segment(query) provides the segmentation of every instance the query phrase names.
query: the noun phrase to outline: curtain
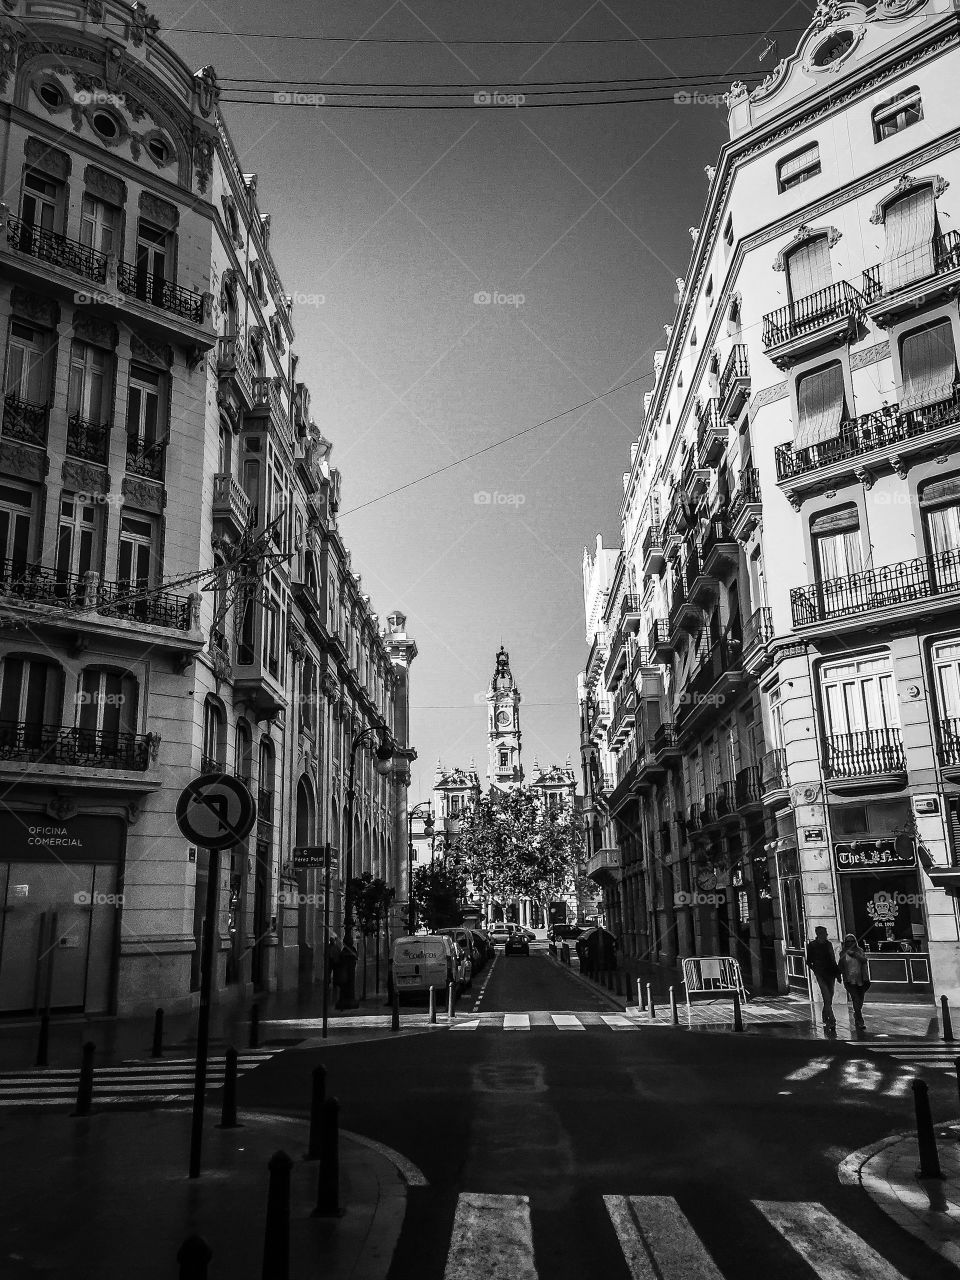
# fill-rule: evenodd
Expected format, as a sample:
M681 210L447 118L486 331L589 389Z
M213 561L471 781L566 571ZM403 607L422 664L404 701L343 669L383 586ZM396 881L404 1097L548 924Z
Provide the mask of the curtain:
M816 538L821 582L827 582L857 574L861 569L859 531L853 530Z
M844 409L844 387L842 366L837 362L801 377L798 389L798 420L793 449L799 450L834 439L839 435Z
M936 217L933 187L926 185L899 199L887 207L884 221L886 232L885 252L881 272L882 287L885 293L892 292L934 273L934 240Z
M832 284L832 270L827 236L823 235L807 241L791 253L787 261L787 269L790 297L794 303Z
M947 506L930 511L927 516L928 532L932 554L939 555L947 552L960 550L960 506Z
M902 340L901 357L903 384L903 395L900 406L902 410L916 409L948 399L953 391L957 374L956 350L950 320L944 320L928 328L908 334Z

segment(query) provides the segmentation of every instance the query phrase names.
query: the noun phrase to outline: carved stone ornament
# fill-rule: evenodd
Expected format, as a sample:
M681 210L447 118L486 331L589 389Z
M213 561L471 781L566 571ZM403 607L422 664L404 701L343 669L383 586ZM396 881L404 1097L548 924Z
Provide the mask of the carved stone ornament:
M875 482L875 478L873 474L868 468L861 466L854 467L854 473L856 477L866 490L871 490Z
M748 96L747 86L741 81L736 81L731 86L730 90L723 96L728 107L731 108Z
M824 30L840 21L844 15L845 6L841 0L820 0L815 11L810 28L815 32Z
M799 226L790 242L784 246L774 261L774 270L781 272L785 271L786 260L790 253L802 244L807 241L823 235L827 235L828 247L832 249L841 237L842 233L835 226L826 226L812 227L804 223Z
M93 165L88 165L84 171L84 182L88 191L114 205L121 206L125 205L127 197L127 191L126 184L116 177Z
M185 362L190 372L195 372L203 362L205 354L204 349L196 344L191 344L183 348L185 358Z
M306 644L304 634L292 623L288 624L287 639L287 648L294 660L299 662L305 657L306 651Z
M128 825L136 825L143 813L144 809L144 805L142 799L135 799L128 802L126 807L127 819Z
M159 366L172 367L174 360L174 354L172 346L164 346L147 341L135 333L131 333L131 353L133 357Z
M77 339L112 351L116 349L119 338L118 326L88 315L80 314L74 317L73 326L73 336Z
M870 222L875 225L883 224L887 207L900 197L919 187L926 186L932 186L935 200L939 198L948 188L949 182L939 174L923 176L908 173L902 175L892 190L879 201L870 217Z
M892 467L900 479L906 479L910 468L911 459L905 458L898 453L890 454L889 460Z
M51 146L47 143L38 138L32 136L27 138L24 148L25 159L33 167L38 168L62 181L67 181L71 171L71 158L67 153Z
M926 0L879 0L873 16L874 21L882 21L901 20L925 5Z
M129 38L135 47L140 47L146 38L156 36L160 28L160 23L158 19L149 13L145 5L136 0L132 6L131 21L129 29Z
M42 481L49 470L49 459L44 451L24 445L15 444L6 440L0 440L0 472L29 480Z
M195 125L186 128L184 133L192 152L196 175L197 190L202 194L206 192L212 172L215 147L214 139Z
M101 22L103 18L103 0L83 0L83 6L87 16L92 22Z
M124 497L130 505L142 511L158 514L163 511L166 500L164 486L143 479L129 476L125 476L122 483L122 492Z
M0 27L0 93L6 92L9 78L16 70L20 45L22 41L22 35L4 22Z
M143 191L140 196L139 203L140 211L151 221L167 229L173 229L177 227L179 220L179 211L175 205L147 191Z
M60 308L56 301L30 293L19 286L14 286L11 295L11 309L20 316L43 327L52 328L56 327L60 320Z
M161 734L158 732L149 732L146 736L148 747L150 763L155 764L158 762L161 739Z
M205 118L210 116L219 100L220 91L214 66L208 64L195 73L194 80L198 109Z
M103 494L109 491L110 475L105 468L71 459L66 459L62 464L61 474L65 488L79 492Z
M69 821L79 813L79 806L73 798L63 795L58 795L48 800L46 807L47 814L52 818L61 822Z

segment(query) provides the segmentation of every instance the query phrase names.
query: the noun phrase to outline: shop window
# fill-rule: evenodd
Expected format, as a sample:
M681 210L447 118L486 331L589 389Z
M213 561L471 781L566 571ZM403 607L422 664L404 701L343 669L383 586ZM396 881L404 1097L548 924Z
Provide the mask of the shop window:
M789 253L786 259L786 271L788 291L791 304L795 304L821 290L829 287L833 282L828 236L824 234L807 239Z
M814 142L803 149L779 161L777 167L778 190L782 193L820 174L822 170L818 143Z
M900 353L903 393L900 406L902 411L918 409L947 400L952 396L957 382L957 359L952 326L949 320L945 319L903 335L900 340Z
M923 105L919 88L913 87L902 92L889 101L875 108L872 114L873 129L875 142L879 142L900 132L924 119Z
M850 505L831 512L821 513L810 522L817 580L823 583L847 577L860 571L862 567L859 520L859 515L856 506Z

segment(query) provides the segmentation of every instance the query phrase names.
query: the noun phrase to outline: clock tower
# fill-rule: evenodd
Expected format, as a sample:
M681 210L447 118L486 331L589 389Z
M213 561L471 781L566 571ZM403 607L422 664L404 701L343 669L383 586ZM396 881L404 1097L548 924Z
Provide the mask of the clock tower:
M496 667L487 693L488 715L488 780L491 786L510 791L524 781L521 761L521 734L519 716L520 695L511 672L508 652L502 646L496 656Z

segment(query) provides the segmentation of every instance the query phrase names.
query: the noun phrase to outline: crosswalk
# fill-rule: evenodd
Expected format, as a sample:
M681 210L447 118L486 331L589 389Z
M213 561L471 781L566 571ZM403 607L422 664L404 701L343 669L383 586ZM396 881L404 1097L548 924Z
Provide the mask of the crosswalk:
M942 1071L954 1075L956 1071L956 1060L960 1055L960 1042L946 1042L939 1040L926 1040L915 1037L877 1037L862 1043L858 1047L872 1054L885 1054L914 1069L924 1068L933 1071Z
M93 1107L134 1103L164 1104L181 1101L192 1096L195 1062L193 1058L127 1061L115 1066L94 1068ZM0 1108L72 1106L76 1100L79 1074L78 1069L35 1068L29 1070L0 1072ZM265 1049L238 1053L238 1077L254 1069L273 1055L277 1050ZM207 1083L209 1089L219 1089L224 1082L225 1055L212 1055L208 1058Z
M724 1274L676 1199L665 1195L632 1196L611 1194L602 1196L606 1212L631 1280L724 1280ZM529 1198L524 1195L462 1194L458 1197L443 1280L475 1280L478 1275L510 1276L512 1280L539 1280ZM823 1280L903 1280L902 1273L820 1203L807 1201L756 1201L748 1204L780 1237L780 1250L784 1243Z

